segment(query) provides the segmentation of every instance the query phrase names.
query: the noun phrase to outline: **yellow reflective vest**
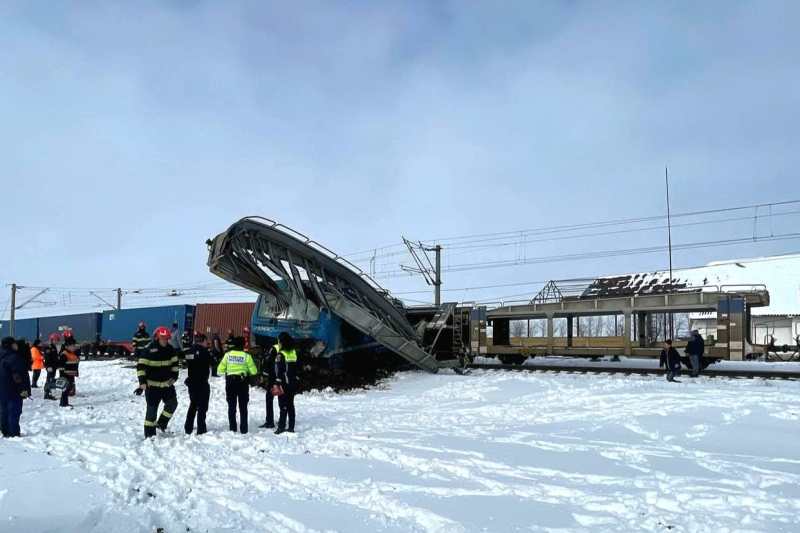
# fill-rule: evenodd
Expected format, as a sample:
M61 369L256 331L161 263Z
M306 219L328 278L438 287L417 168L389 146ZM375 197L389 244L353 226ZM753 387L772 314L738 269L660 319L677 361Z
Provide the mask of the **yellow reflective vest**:
M231 376L235 375L254 376L257 374L257 369L252 357L249 353L243 351L231 350L225 354L217 369L219 374Z
M284 359L287 363L296 362L297 360L297 355L296 350L292 349L293 350L284 350L280 348L280 344L276 344L272 346L277 354L283 355Z

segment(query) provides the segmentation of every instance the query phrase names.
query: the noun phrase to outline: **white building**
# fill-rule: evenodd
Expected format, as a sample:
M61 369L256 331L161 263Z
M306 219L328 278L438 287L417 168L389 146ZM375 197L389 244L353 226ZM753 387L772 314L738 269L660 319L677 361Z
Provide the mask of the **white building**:
M711 285L732 288L742 285L764 284L770 294L770 306L752 308L751 331L751 341L756 344L768 344L773 336L777 346L793 346L797 344L800 333L800 254L712 262L704 267L679 271L675 276L694 286ZM691 315L691 328L699 330L704 337L711 335L716 336L716 319L708 313Z

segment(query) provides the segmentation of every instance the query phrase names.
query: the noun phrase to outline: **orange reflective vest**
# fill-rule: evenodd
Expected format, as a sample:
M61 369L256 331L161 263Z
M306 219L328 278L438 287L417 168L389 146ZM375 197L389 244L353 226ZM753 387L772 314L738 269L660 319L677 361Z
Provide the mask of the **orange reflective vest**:
M80 358L77 354L66 349L62 355L64 363L63 370L63 375L77 377L79 374L78 370Z
M31 347L32 365L32 370L42 370L44 367L44 362L42 353L38 347Z

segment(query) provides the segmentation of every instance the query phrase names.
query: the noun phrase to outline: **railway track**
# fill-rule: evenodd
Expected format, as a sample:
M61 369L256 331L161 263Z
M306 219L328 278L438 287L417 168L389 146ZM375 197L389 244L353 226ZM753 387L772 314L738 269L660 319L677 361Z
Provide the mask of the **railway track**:
M597 374L650 375L664 375L666 370L655 368L642 368L595 366L584 365L580 366L538 365L472 364L467 367L472 369L538 372L552 372L582 374L592 373ZM767 379L800 380L800 372L769 370L728 370L714 369L709 367L702 371L702 376L741 379ZM687 374L683 374L684 379Z

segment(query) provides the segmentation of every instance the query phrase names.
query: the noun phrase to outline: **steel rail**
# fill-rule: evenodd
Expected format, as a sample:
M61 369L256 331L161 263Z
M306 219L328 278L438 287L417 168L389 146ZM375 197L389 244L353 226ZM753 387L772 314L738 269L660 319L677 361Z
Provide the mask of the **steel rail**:
M539 372L578 373L583 374L592 373L603 374L648 375L657 375L662 376L666 373L664 369L596 366L583 365L579 366L549 365L536 366L532 365L492 364L471 364L466 367L470 369ZM758 370L724 370L707 368L700 373L702 377L742 378L749 379L759 378L768 379L800 380L800 372L796 371ZM683 378L692 379L684 374Z

